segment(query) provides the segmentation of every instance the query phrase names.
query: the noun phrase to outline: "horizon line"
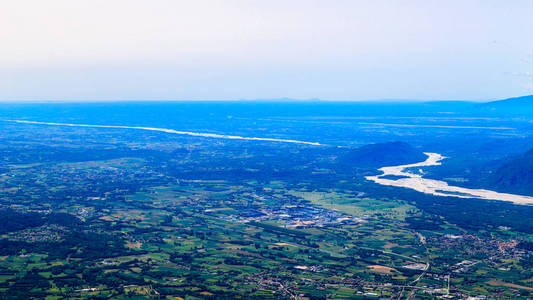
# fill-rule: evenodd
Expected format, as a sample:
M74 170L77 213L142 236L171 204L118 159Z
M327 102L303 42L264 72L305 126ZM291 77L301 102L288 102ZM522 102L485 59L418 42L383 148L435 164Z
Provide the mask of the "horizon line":
M376 103L414 103L437 102L460 102L483 103L514 98L526 97L531 95L522 95L503 98L481 99L458 100L442 99L419 99L397 98L388 98L357 100L341 100L314 98L298 98L282 97L278 98L234 99L199 99L195 100L189 99L82 99L78 100L68 99L31 99L9 100L0 99L0 103L19 104L24 104L47 103L51 104L60 103L97 103L136 102L205 102L277 102L306 102L310 103L315 102L334 102L357 103L367 103L371 102Z

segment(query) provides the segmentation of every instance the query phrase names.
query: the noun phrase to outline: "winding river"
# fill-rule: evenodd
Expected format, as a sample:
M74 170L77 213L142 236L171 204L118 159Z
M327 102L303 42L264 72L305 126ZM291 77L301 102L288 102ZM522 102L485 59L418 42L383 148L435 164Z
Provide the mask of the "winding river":
M408 188L424 193L439 196L450 196L462 198L475 198L489 200L495 200L512 202L516 204L533 204L533 197L513 194L503 193L482 189L472 189L461 187L448 185L445 181L424 178L419 174L412 173L407 169L421 167L441 165L441 162L445 157L437 153L424 153L429 157L422 162L411 164L395 166L383 167L379 169L383 174L375 176L367 176L366 179L383 185Z
M58 126L79 127L102 128L111 128L130 129L141 130L156 131L174 134L201 137L224 139L247 140L256 141L279 142L286 143L305 144L309 145L320 146L321 144L317 142L311 142L296 140L275 138L253 137L248 137L229 135L196 132L180 131L172 129L163 128L147 127L133 126L111 125L76 124L66 123L44 122L21 120L7 120L7 121L19 123L39 125Z

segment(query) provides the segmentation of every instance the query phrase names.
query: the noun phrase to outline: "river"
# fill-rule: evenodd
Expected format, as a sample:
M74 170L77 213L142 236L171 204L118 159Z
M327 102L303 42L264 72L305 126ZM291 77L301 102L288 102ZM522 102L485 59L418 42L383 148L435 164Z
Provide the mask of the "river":
M450 185L445 181L423 178L423 175L410 172L409 169L430 166L437 166L442 164L441 162L445 157L437 153L424 153L429 157L422 162L411 164L395 166L383 167L378 170L383 173L375 176L367 176L366 179L383 185L407 188L415 190L424 193L439 196L450 196L462 198L475 198L489 200L495 200L512 202L516 204L533 204L533 197L506 193L501 193L484 189L472 189Z

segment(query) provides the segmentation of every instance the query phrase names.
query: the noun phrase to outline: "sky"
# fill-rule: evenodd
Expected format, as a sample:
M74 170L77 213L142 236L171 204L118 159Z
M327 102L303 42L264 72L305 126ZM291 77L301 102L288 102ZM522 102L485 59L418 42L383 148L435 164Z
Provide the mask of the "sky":
M533 1L420 0L398 1L367 0L267 0L188 0L18 0L0 2L0 101L53 100L71 101L110 100L226 100L289 98L301 99L350 100L410 99L433 100L486 100L533 94Z

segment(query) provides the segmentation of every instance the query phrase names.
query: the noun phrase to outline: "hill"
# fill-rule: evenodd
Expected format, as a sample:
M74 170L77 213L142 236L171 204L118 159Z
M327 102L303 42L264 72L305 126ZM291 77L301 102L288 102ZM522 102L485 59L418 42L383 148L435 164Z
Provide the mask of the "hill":
M506 163L499 167L490 178L490 183L497 188L505 191L529 195L533 195L533 149L532 149L522 155Z
M491 111L497 113L512 114L527 115L531 115L533 112L533 95L526 96L518 97L484 103L480 105L480 109L484 111Z
M394 142L380 143L366 145L352 150L341 158L341 162L345 164L358 167L373 168L377 168L385 166L390 166L407 164L420 162L425 160L427 156L407 143L399 141Z

